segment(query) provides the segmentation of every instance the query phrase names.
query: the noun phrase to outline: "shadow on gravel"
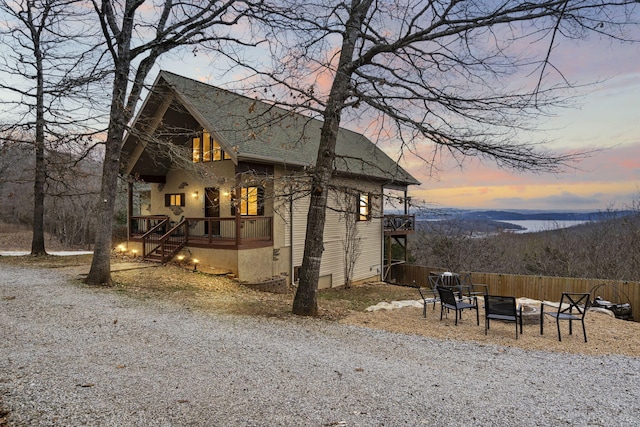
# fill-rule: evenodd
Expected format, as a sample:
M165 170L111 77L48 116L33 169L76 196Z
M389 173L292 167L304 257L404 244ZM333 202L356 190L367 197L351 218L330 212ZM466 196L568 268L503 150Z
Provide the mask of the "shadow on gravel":
M2 406L2 402L0 399L0 427L8 427L9 425L7 420L9 415L9 411L8 411Z

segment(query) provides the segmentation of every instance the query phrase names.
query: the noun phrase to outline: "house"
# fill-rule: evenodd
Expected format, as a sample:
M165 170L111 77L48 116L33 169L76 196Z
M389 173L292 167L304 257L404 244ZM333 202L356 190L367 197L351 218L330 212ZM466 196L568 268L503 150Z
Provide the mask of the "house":
M162 70L157 78L123 143L121 172L129 178L129 210L128 247L146 258L166 262L178 255L185 254L205 265L227 270L243 281L255 281L282 275L294 281L303 256L308 205L309 179L307 171L315 164L320 135L321 121ZM390 252L391 237L406 244L406 236L413 231L414 217L408 214L406 202L403 215L383 215L383 194L390 189L397 191L406 199L407 187L420 183L363 135L341 128L336 149L337 156L326 221L320 287L340 286L348 282L382 277L385 252Z

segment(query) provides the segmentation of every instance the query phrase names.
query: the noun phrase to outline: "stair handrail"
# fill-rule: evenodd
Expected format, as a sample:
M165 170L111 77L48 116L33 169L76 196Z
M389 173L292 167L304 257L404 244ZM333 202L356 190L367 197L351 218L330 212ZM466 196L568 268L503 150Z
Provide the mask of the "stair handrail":
M158 241L158 245L161 249L162 259L163 264L167 262L173 258L177 252L183 248L188 240L188 227L186 226L187 222L184 218L182 220L161 237ZM164 249L166 241L173 237L177 237L178 243L176 247L172 249L170 253L166 254ZM182 234L177 234L181 227L184 229Z
M170 220L166 217L153 227L150 230L143 234L141 238L143 243L142 246L142 258L146 257L150 253L157 249L159 245L148 251L146 250L148 239L149 241L149 236L153 235Z

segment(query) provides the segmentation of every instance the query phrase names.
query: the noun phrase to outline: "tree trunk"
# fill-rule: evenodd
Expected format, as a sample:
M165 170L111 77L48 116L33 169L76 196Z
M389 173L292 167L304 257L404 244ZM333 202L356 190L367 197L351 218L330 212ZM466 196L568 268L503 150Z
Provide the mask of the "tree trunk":
M31 255L37 256L46 255L44 236L44 207L46 171L45 154L45 127L44 104L44 75L43 54L41 50L40 35L36 29L31 26L32 39L34 48L34 55L36 64L36 124L35 147L35 166L34 189L34 201Z
M351 5L350 16L347 22L338 66L323 116L324 120L320 140L316 164L312 180L312 187L310 205L307 217L306 240L298 287L293 304L293 313L298 315L311 316L316 316L318 311L317 300L317 294L322 254L324 250L323 242L328 194L328 185L332 177L336 143L338 135L342 109L349 94L349 89L352 73L352 61L355 44L368 9L371 4L371 0L361 2L354 0Z
M92 285L111 285L110 262L112 239L112 230L114 219L114 213L117 191L117 183L120 164L121 147L127 122L130 116L124 108L128 80L129 62L125 64L118 64L114 81L113 97L110 112L110 120L107 138L105 146L105 157L103 168L100 198L96 208L96 212L100 219L96 231L96 237L91 267L85 282Z
M96 209L100 218L97 229L91 268L85 282L91 285L111 285L110 260L112 245L112 232L117 191L117 183L120 166L120 159L125 129L133 113L135 102L130 110L125 107L131 66L131 44L133 31L135 11L140 4L131 0L127 0L124 7L122 27L115 38L118 52L112 51L115 68L110 110L109 123L106 142L102 177L100 198ZM115 22L114 14L108 1L103 6L101 19ZM105 33L105 38L110 36Z
M44 189L45 183L45 171L44 146L44 142L40 142L36 141L35 149L36 153L34 191L34 202L32 236L31 255L37 256L46 255L44 235L44 205L45 193Z

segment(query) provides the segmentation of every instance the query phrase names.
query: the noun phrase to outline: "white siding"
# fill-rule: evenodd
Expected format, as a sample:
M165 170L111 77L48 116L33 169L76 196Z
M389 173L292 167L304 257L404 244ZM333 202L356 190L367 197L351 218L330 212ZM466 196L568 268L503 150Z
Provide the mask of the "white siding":
M292 257L294 266L300 266L302 262L305 241L306 229L306 221L309 205L309 197L303 199L299 199L294 202L293 209L293 225L292 229L293 235L293 240Z
M381 266L382 237L381 220L380 216L382 212L380 199L375 199L373 204L372 221L361 221L356 224L361 242L361 253L354 269L352 280L357 281L370 278L379 274ZM346 234L343 216L335 210L327 209L324 233L324 250L321 265L320 277L331 275L332 286L341 286L345 284L345 274L344 270L345 258L343 241ZM301 266L303 257L306 229L306 221L310 199L308 197L294 202L293 215L293 238L292 257L294 266ZM366 182L344 181L340 184L347 184L359 189L364 192L381 193L381 187ZM329 197L329 207L337 207L335 197Z

